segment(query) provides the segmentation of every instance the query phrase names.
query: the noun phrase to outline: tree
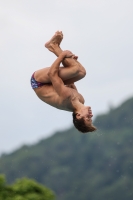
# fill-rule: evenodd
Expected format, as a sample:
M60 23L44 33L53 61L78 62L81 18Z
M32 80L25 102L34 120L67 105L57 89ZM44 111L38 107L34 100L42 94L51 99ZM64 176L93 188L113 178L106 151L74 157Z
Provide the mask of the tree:
M0 175L0 200L53 200L55 199L55 195L52 190L49 189L40 184L39 184L35 181L34 180L25 178L19 179L13 184L9 186L10 185L6 185L6 181L4 175Z

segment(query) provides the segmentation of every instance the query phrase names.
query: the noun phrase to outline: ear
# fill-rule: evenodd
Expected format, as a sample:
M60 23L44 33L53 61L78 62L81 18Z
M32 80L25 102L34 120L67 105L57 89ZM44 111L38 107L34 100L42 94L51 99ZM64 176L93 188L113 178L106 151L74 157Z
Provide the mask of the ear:
M81 119L81 114L79 113L77 113L76 116L77 119Z

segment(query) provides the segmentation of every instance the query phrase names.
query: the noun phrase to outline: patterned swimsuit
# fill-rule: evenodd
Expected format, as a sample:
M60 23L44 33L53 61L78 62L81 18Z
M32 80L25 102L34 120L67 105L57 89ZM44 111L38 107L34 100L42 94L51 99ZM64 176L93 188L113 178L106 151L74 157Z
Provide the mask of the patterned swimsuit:
M35 80L34 75L35 72L34 72L31 78L31 86L33 89L36 88L40 87L46 84L44 83L42 83Z

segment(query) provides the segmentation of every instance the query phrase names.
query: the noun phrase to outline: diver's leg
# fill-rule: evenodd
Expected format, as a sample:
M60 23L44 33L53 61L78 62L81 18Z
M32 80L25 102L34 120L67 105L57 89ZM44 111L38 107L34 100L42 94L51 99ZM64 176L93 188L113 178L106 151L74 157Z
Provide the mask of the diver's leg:
M83 78L86 74L86 72L83 66L76 60L77 58L75 55L74 58L65 58L63 62L63 66L65 67L60 67L59 74L59 75L64 82L66 84L70 84L79 80ZM59 32L54 33L56 34L51 38L51 40L46 43L45 46L47 48L57 56L59 56L61 52L62 54L62 50L59 46L60 43L63 37L63 36L62 32L57 31ZM35 72L35 79L40 82L46 83L50 83L50 80L48 76L49 66L48 68L44 68Z
M63 62L62 63L64 67L60 67L59 72L59 76L61 77L65 84L70 84L80 80L80 79L84 78L86 74L86 70L85 69L77 60L77 56L74 56L74 58L65 58ZM62 53L62 49L57 45L59 44L51 44L52 49L51 47L53 53L57 56L58 56Z

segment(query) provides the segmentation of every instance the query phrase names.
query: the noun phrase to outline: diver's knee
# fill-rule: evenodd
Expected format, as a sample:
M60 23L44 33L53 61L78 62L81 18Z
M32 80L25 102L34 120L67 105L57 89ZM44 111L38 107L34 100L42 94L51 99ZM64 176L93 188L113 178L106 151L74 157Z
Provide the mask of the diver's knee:
M80 69L78 65L74 65L72 68L72 73L75 77L76 76L80 73Z
M84 67L80 68L79 74L81 78L84 78L86 75L86 71Z
M86 75L86 71L84 67L80 65L75 65L73 68L73 75L75 75L79 77L80 77L80 79L84 78Z

